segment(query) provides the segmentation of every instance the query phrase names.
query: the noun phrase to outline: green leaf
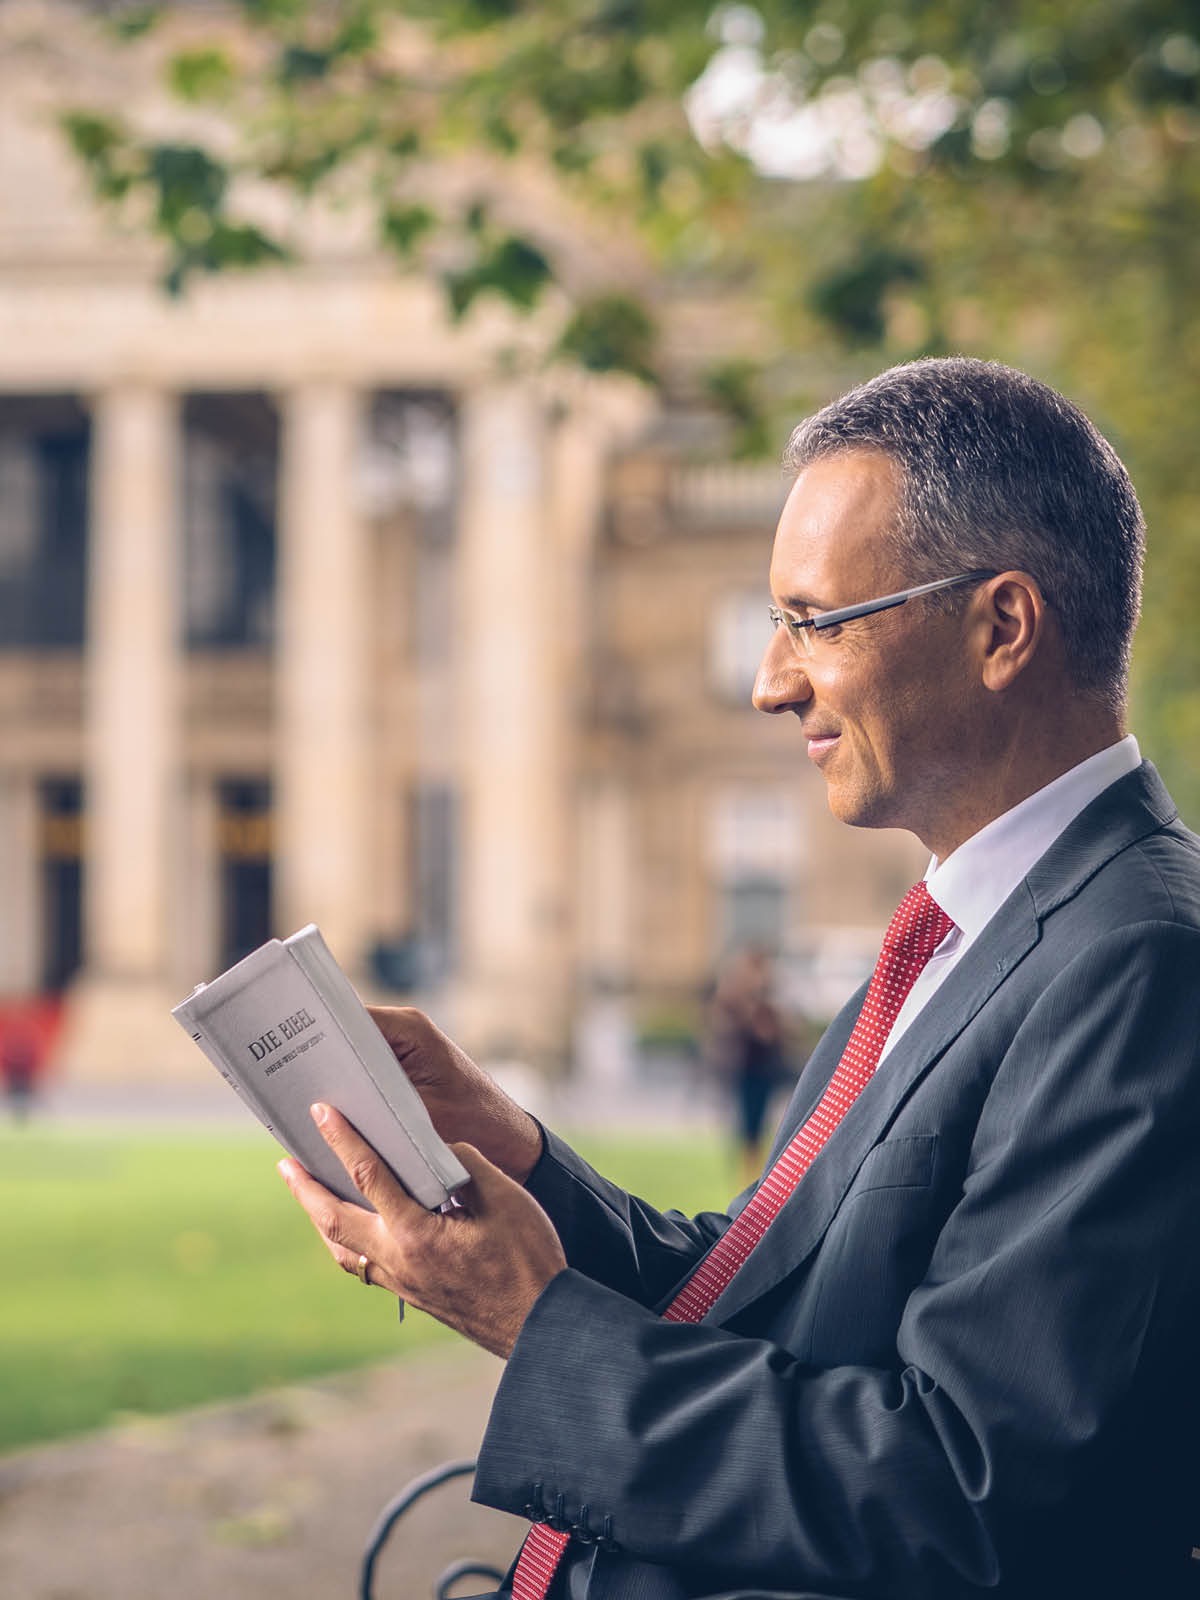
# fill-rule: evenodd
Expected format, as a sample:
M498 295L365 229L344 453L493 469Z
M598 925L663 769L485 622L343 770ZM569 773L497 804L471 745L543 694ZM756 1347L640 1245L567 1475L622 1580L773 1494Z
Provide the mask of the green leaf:
M295 22L303 18L312 0L240 0L242 8L253 21L264 27L273 27Z
M569 136L555 144L551 152L551 157L555 166L566 175L577 175L585 173L592 167L595 157L593 150L582 140L573 136Z
M146 36L161 20L164 8L160 5L145 4L120 5L107 20L108 25L117 38L127 42Z
M113 119L89 112L67 112L60 119L60 124L77 155L87 164L92 165L106 160L125 142L126 136L119 124Z
M651 20L647 15L648 8L642 0L601 0L596 6L591 19L591 26L594 31L602 33L622 33L636 35L646 29Z
M293 88L302 84L319 82L327 76L334 59L332 50L290 43L281 51L276 69L277 81L285 88Z
M428 0L424 6L414 6L413 10L439 23L443 31L448 34L477 32L490 28L515 16L521 9L523 0Z
M393 155L402 159L410 159L419 154L422 146L422 139L419 131L411 126L392 133L387 140L387 150Z
M709 369L703 376L704 389L714 404L733 424L735 429L734 455L743 459L764 457L770 450L770 439L766 406L760 391L762 372L758 363L744 358L733 358Z
M168 64L167 81L171 91L181 99L188 102L218 101L227 97L233 86L235 76L233 64L226 52L216 48L200 48L175 55Z
M160 144L151 146L147 153L147 176L157 192L156 216L159 227L168 232L178 231L195 214L211 217L222 204L228 187L228 172L225 166L199 147Z
M245 270L271 263L281 264L292 260L292 251L254 224L219 221L213 230L205 253L206 270L219 271L228 268Z
M267 265L290 263L294 258L289 248L252 224L217 219L212 221L203 236L177 243L163 278L163 285L168 294L177 299L185 291L188 281L197 273L213 274L234 270L250 270Z
M595 297L579 305L560 337L558 351L560 355L596 372L626 372L653 384L658 382L654 361L656 338L656 326L644 305L627 295L614 293Z
M641 146L637 154L638 166L642 187L648 199L655 199L671 171L671 153L661 141L652 141Z
M448 272L443 275L442 281L449 305L452 320L456 323L462 320L472 303L480 287L475 275L470 272L457 273Z
M507 155L515 154L519 148L520 142L516 132L510 120L498 112L491 112L485 117L482 127L482 133L488 144Z
M510 235L484 248L474 264L466 270L444 274L443 281L454 320L460 320L481 293L489 291L497 294L521 310L531 310L553 275L550 264L542 252L529 241Z
M93 174L93 182L97 198L105 203L115 203L124 199L134 186L136 179L133 173L116 169L103 169Z
M894 284L918 282L924 275L924 265L915 255L883 245L869 244L851 261L830 271L813 283L809 296L812 309L852 344L870 345L882 343L885 335L884 299Z
M366 55L378 45L380 40L374 5L370 4L359 4L352 15L344 21L335 38L332 49L334 55L339 58L346 58Z
M386 208L381 218L381 235L384 243L404 259L410 258L419 242L434 226L437 220L435 213L428 207L422 204L392 205Z
M646 98L650 88L633 55L629 52L606 58L585 70L567 67L547 48L537 60L532 57L526 64L527 85L552 127L560 131L578 128L594 118L629 112Z
M491 253L486 265L486 286L494 289L522 309L531 309L538 299L542 290L554 274L546 257L535 245L517 236L510 236L500 241Z

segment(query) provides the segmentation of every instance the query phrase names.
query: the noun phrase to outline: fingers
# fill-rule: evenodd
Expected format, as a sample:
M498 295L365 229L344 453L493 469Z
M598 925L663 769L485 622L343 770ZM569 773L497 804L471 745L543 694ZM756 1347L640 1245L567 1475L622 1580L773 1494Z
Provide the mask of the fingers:
M478 1213L484 1208L489 1193L494 1193L497 1186L516 1187L509 1178L473 1145L456 1141L449 1146L472 1178L471 1185L459 1193L469 1209Z
M411 1007L367 1006L369 1014L400 1062L433 1039L437 1031L430 1018L418 1009Z
M362 1208L341 1201L310 1175L298 1162L289 1159L280 1161L277 1168L337 1263L349 1272L357 1273L360 1257L366 1254L369 1259L375 1240L369 1235L378 1221Z
M328 1105L318 1103L310 1108L313 1119L326 1142L337 1156L355 1187L370 1203L380 1215L403 1218L415 1213L424 1214L424 1209L409 1196L374 1149L340 1113Z
M500 1356L508 1356L530 1308L545 1286L566 1265L560 1241L549 1218L530 1195L468 1142L453 1146L470 1175L465 1210L448 1215L430 1214L398 1189L374 1153L344 1118L324 1107L326 1112L318 1124L354 1180L379 1208L373 1213L338 1199L294 1161L279 1162L280 1170L336 1261L345 1270L412 1303Z

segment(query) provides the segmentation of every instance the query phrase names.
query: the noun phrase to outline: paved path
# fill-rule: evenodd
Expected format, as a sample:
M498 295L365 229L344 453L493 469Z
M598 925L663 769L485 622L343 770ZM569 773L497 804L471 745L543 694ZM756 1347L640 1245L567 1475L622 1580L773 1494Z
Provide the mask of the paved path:
M449 1458L474 1457L501 1368L496 1360L467 1345L234 1403L128 1424L80 1439L0 1457L0 1595L5 1600L262 1600L271 1595L297 1600L355 1600L362 1549L380 1509L409 1479ZM487 1556L506 1567L524 1524L466 1503L469 1479L443 1487L400 1522L376 1569L377 1600L429 1600L438 1575L458 1556Z

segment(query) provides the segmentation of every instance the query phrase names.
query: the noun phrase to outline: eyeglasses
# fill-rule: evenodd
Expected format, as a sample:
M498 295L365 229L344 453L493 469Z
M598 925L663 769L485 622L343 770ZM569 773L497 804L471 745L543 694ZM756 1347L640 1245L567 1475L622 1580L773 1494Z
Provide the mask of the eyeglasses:
M964 583L979 582L996 575L994 571L979 570L920 585L874 599L800 618L773 605L768 608L769 618L776 628L783 626L787 628L790 637L810 658L815 652L817 635L847 622L902 605L915 598Z

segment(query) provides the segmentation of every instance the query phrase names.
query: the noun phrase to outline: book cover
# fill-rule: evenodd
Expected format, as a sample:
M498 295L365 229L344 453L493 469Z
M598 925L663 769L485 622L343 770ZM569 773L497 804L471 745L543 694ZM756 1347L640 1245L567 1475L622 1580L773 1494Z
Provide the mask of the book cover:
M469 1175L436 1133L425 1108L316 927L312 923L287 939L269 941L210 983L201 985L171 1012L279 1143L333 1193L356 1204L367 1205L312 1122L309 1106L320 1099L339 1110L381 1156L407 1191L429 1210L441 1209Z

